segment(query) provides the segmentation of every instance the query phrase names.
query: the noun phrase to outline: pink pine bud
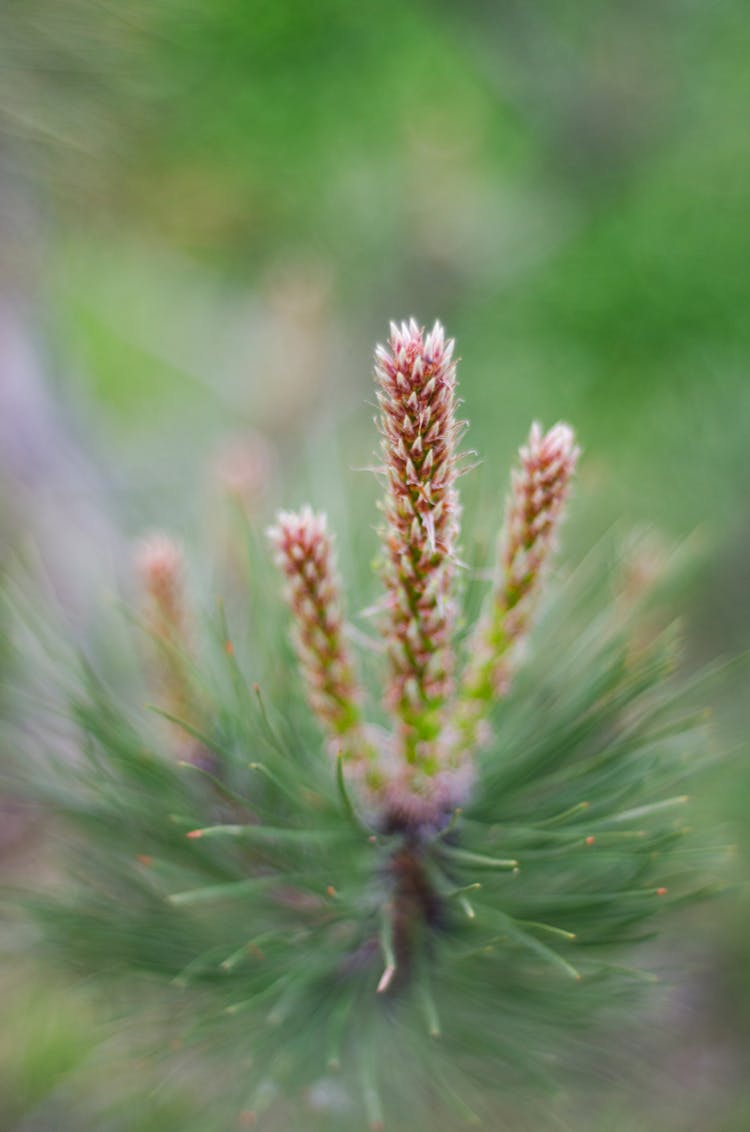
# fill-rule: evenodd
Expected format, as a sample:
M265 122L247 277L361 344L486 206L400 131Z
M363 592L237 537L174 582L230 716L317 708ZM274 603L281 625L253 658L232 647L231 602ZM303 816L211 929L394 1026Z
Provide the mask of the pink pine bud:
M182 547L168 535L158 532L146 537L136 546L135 569L144 593L147 624L156 644L150 664L150 675L156 697L165 711L176 719L199 726L204 723L191 676L192 646L185 583L185 562ZM175 724L170 727L171 743L177 757L212 770L215 766L215 758L183 727Z
M238 504L247 515L252 516L260 510L274 478L276 461L276 453L271 443L262 434L252 431L248 431L242 435L229 439L218 454L214 464L214 476L221 490Z
M182 549L176 541L164 533L157 532L140 541L135 552L135 569L148 601L148 611L149 627L156 637L178 647L187 646L188 630L184 583L184 557Z
M284 511L279 513L276 525L268 531L278 566L287 581L286 598L293 616L293 639L311 707L346 759L355 763L375 757L363 735L360 712L361 693L345 641L340 586L332 541L327 529L325 514L317 514L307 505L298 513Z
M385 526L382 532L385 553L386 613L384 629L390 665L390 681L386 691L386 704L398 719L398 757L428 778L437 773L440 756L438 741L442 731L444 707L452 691L454 659L450 641L455 618L453 587L459 508L456 487L456 449L460 428L455 416L456 376L452 340L445 340L443 327L437 322L427 337L414 321L391 326L390 350L377 346L375 371L386 478Z
M514 652L528 630L547 564L555 547L571 480L579 454L573 431L566 424L558 423L544 435L536 421L532 426L527 445L520 449L520 468L513 471L504 524L498 548L498 570L493 592L472 638L462 693L466 710L464 736L475 740L482 704L507 693L513 669Z

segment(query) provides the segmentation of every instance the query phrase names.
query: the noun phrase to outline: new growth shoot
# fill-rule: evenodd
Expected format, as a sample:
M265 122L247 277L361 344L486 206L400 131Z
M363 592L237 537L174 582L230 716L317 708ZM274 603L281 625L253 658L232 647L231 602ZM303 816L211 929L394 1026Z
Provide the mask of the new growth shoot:
M324 517L304 506L299 513L282 512L269 534L287 584L286 595L293 619L293 637L310 704L334 750L342 749L355 784L367 767L362 802L380 826L439 829L469 797L474 776L473 760L494 702L507 694L521 645L528 634L560 526L579 451L571 428L561 422L545 433L536 422L513 473L498 549L495 582L471 639L463 672L458 669L455 638L457 607L456 581L460 510L457 483L460 467L459 441L464 427L456 415L456 364L453 344L437 321L428 335L413 320L392 326L389 344L375 349L375 367L385 493L380 537L384 595L380 620L387 658L384 704L391 720L390 734L381 736L361 723L364 699L343 639L340 584L332 564L332 548Z

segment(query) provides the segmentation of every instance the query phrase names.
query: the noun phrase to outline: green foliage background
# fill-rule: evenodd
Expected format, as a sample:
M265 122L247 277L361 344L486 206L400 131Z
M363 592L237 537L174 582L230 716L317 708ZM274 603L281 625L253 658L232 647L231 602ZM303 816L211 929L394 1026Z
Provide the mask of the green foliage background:
M366 605L374 539L365 523L355 531L342 518L372 505L374 484L347 471L367 464L372 450L370 352L390 317L441 318L458 342L470 443L487 461L464 482L466 540L477 553L494 532L510 460L532 417L575 423L585 451L576 506L566 533L566 558L574 562L613 521L655 524L665 541L688 539L680 582L664 600L686 618L692 662L746 648L750 639L749 274L750 137L745 125L750 86L750 9L740 0L634 2L364 3L239 0L135 0L126 6L95 0L8 0L0 12L0 174L9 192L0 225L5 247L0 292L25 302L65 419L96 463L113 523L130 535L155 522L206 542L217 541L207 469L238 428L252 426L270 434L280 450L277 500L326 506L343 535L343 569ZM684 1003L660 1079L634 1116L614 1098L612 1111L587 1117L597 1127L740 1130L750 1103L741 1077L750 1022L746 903L735 900L685 925L698 1005ZM747 871L747 699L733 686L718 703L731 754L701 804L707 822L725 822L740 846L738 878ZM15 1055L3 1058L6 1093L27 1097L19 1120L32 1120L46 1070ZM85 1015L64 988L41 1000L32 988L18 1013L46 1028L56 994L85 1049ZM34 499L6 480L16 531L33 526ZM47 1070L52 1091L63 1065L51 1041ZM709 1096L710 1113L695 1105L696 1073ZM72 515L66 533L71 544L84 537ZM695 1070L709 1050L715 1068Z

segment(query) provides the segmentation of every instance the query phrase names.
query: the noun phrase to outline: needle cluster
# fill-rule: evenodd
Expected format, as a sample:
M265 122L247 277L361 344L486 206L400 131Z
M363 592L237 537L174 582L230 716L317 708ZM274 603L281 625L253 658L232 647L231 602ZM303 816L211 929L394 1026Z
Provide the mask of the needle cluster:
M46 667L25 658L29 682L54 671L72 724L61 740L58 709L43 743L36 720L17 730L22 757L13 789L67 833L66 881L45 894L23 894L40 940L93 982L126 984L126 1002L165 1019L153 1038L161 1056L136 1062L161 1068L165 1051L186 1061L159 1082L193 1080L194 1121L180 1124L180 1132L259 1128L398 1129L405 1110L414 1129L482 1120L495 1128L499 1101L552 1070L569 1081L576 1055L589 1066L595 1019L610 1014L653 983L628 966L628 954L658 913L694 896L708 866L702 850L686 850L685 783L709 751L705 721L677 680L674 637L634 631L635 602L622 600L594 554L536 619L579 454L569 426L533 427L513 473L486 600L475 625L459 635L459 460L454 347L437 324L428 335L410 321L393 328L375 363L382 451L381 600L378 621L384 647L378 688L388 725L374 727L347 626L335 548L325 517L308 507L279 514L265 541L248 528L248 579L236 609L201 618L186 588L183 552L163 535L138 550L139 622L149 633L149 674L158 712L144 710L140 647L85 657L54 640ZM21 655L40 620L33 600L25 610L8 609ZM70 1127L112 1127L109 1112L70 1114ZM273 598L280 572L287 609ZM290 620L295 659L284 644Z

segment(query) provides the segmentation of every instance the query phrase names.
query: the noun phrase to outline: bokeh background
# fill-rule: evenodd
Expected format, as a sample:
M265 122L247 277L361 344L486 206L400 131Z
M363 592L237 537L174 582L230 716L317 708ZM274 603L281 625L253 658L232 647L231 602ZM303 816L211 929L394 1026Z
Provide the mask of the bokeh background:
M683 616L690 664L739 654L750 645L750 8L744 0L500 0L347 2L341 0L4 0L0 5L0 569L33 552L84 633L99 593L127 570L129 540L148 526L167 526L192 542L221 541L216 502L227 491L260 508L307 498L339 519L371 506L374 438L370 357L390 318L441 319L457 341L469 444L483 461L463 483L467 527L492 537L511 459L532 418L573 421L585 452L564 557L572 561L613 528L636 531L640 570L677 561L677 579L665 595L665 616ZM679 986L656 1010L647 1084L597 1083L597 1106L550 1107L550 1127L744 1132L750 1125L750 914L742 892L750 848L750 757L745 739L750 713L740 667L714 694L722 759L695 803L696 817L737 848L728 896L685 919L673 941ZM69 1072L85 1064L96 1039L94 1009L52 974L13 969L1 977L4 1020L0 1037L0 1129L64 1129ZM6 798L0 832L0 870L16 879L43 867L38 838ZM128 1085L133 1130L181 1127L179 1098L166 1104L136 1079ZM341 546L347 572L373 554L372 530L362 521Z

